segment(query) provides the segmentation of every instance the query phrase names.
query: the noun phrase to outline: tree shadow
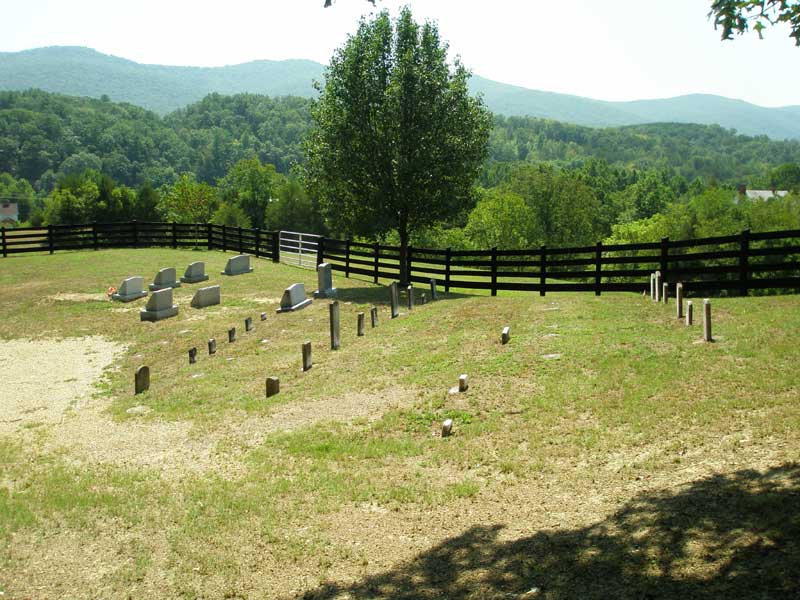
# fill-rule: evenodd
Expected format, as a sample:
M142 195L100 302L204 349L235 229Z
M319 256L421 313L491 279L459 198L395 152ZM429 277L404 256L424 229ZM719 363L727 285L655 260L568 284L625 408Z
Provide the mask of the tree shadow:
M677 492L646 493L636 498L611 517L588 527L562 531L540 531L528 537L506 542L498 539L502 525L473 526L394 569L351 584L328 583L301 596L308 600L340 598L446 599L507 598L716 598L800 598L800 464L782 464L763 473L747 470L702 479Z
M366 288L362 287L346 288L337 287L337 299L343 302L353 302L359 304L369 304L377 306L386 306L390 305L390 295L389 286L383 287L372 287ZM471 297L466 294L449 292L445 293L439 289L437 301L450 300ZM430 291L427 287L423 288L418 287L414 287L414 296L416 305L421 305L421 294L426 294L427 301L431 303ZM400 288L400 304L402 309L406 308L405 290Z

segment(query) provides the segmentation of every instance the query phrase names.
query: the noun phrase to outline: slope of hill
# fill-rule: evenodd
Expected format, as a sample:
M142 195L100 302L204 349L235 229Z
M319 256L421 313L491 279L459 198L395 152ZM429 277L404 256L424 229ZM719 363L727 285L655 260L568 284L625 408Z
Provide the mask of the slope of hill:
M79 47L49 47L13 53L0 53L0 90L23 90L35 88L54 93L99 98L105 95L116 102L128 102L164 114L198 101L210 93L232 94L246 92L275 96L290 95L309 97L313 94L312 81L322 77L324 66L312 61L302 60L271 61L263 60L219 68L181 67L142 64Z
M106 94L113 101L128 102L164 114L198 101L210 93L233 94L246 92L274 96L290 95L313 97L312 81L323 79L325 66L310 60L255 61L237 65L211 68L147 65L104 54L82 47L48 47L13 53L0 53L0 90L22 90L37 88L50 92L99 98ZM495 113L510 116L531 116L596 127L619 126L658 122L716 124L750 135L767 135L775 139L800 139L800 106L765 108L742 101L710 95L696 94L667 99L611 102L514 86L475 76L470 81L471 91L482 93L488 107Z

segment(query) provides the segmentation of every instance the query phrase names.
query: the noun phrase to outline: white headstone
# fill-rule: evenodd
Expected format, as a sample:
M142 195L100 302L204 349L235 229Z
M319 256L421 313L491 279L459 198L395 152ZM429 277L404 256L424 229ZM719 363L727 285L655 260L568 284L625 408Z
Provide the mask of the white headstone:
M250 265L250 255L238 255L228 259L225 270L221 274L228 275L238 275L253 272L253 268Z
M156 291L168 288L175 288L181 286L180 282L175 281L177 276L175 268L170 267L159 270L154 279L153 283L149 285L150 291Z
M314 298L330 298L335 297L337 291L332 284L332 265L328 263L322 263L317 266L318 284L318 289L313 294Z
M306 298L305 288L303 283L295 283L285 289L281 301L281 306L275 311L279 313L284 312L289 312L301 309L309 305L312 301Z
M195 308L200 308L220 304L221 300L221 294L220 285L215 285L197 289L192 299L191 306Z
M143 277L139 276L133 276L123 280L117 293L112 295L112 299L117 301L128 302L147 296L148 292L143 291Z
M143 321L156 321L177 315L178 311L178 306L173 304L173 292L171 287L166 289L153 292L148 300L146 307L140 311L140 319Z
M205 272L205 266L204 262L194 262L189 264L180 280L184 283L197 283L208 280L209 276Z

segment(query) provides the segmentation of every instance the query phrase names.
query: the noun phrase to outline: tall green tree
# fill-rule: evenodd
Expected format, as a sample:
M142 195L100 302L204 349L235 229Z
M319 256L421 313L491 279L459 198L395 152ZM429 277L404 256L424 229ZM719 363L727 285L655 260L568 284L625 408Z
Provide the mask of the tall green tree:
M415 22L409 9L405 7L393 23L386 10L369 21L362 18L356 33L333 55L320 96L310 111L316 127L307 139L307 179L333 229L341 233L380 236L396 229L401 245L401 279L404 279L409 232L453 217L472 204L473 185L486 155L491 118L480 98L470 97L467 86L468 72L457 59L452 66L447 63L447 44L440 39L437 25L427 22L421 26Z
M276 194L275 189L281 184L282 176L278 175L274 166L270 164L262 165L258 158L251 158L238 161L223 178L218 181L218 186L221 198L226 204L239 207L248 218L249 222L256 228L263 228L265 211L270 201Z

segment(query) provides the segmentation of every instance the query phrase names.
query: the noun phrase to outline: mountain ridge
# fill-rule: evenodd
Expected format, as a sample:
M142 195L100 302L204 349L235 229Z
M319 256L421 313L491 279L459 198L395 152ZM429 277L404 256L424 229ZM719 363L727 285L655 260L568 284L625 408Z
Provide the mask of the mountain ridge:
M315 94L311 81L323 79L325 66L306 59L271 60L265 59L218 67L174 66L141 63L78 46L51 46L15 52L0 52L0 90L21 90L36 88L55 93L99 98L105 95L116 102L127 102L164 114L198 101L210 93L233 94L245 92L275 96L294 95L309 98ZM496 113L508 116L530 116L595 127L619 126L663 122L714 124L749 135L766 135L774 139L800 139L800 105L769 108L730 98L708 94L692 94L660 99L624 101L606 101L567 94L537 90L498 82L474 74L469 83L472 93L481 93L488 108Z

